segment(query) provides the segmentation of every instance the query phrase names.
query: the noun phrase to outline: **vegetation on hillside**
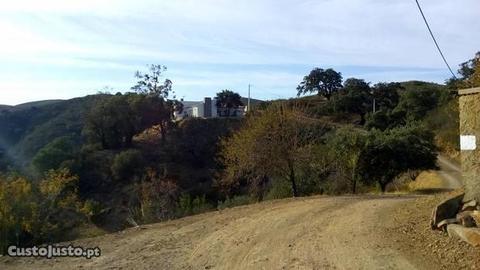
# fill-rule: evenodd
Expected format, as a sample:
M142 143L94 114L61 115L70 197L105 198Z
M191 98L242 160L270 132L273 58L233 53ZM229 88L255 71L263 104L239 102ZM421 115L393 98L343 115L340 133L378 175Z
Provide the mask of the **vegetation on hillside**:
M0 245L3 250L10 244L28 245L66 240L80 236L82 227L95 226L112 232L133 225L180 217L213 209L228 207L255 201L316 194L338 194L388 190L389 185L404 174L415 177L415 171L434 169L438 150L452 152L458 150L458 111L455 94L446 86L423 82L385 82L373 84L357 78L342 79L342 74L331 69L315 69L300 82L298 94L313 93L317 95L262 103L249 110L245 118L220 117L211 119L187 118L176 123L173 112L182 110L182 104L175 99L171 81L162 78L167 68L153 64L146 73L137 72L133 93L101 94L64 101L41 102L19 107L4 107L0 112L0 221L1 226ZM478 59L461 67L462 80L449 81L449 85L477 85ZM243 104L241 97L232 91L219 92L219 107L231 112Z

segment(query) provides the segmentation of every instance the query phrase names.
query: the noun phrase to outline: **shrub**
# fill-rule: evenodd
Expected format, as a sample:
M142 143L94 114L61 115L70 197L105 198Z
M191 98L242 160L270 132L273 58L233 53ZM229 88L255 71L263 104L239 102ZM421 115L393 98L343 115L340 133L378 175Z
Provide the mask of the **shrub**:
M226 201L219 201L218 204L217 209L220 210L228 208L230 208L238 206L250 204L255 202L256 200L252 197L248 195L236 195L238 196L228 197L224 200Z
M160 177L153 171L149 171L141 182L137 187L137 192L140 204L140 220L144 223L169 219L175 217L176 215L178 187L171 179L167 179Z
M276 180L278 181L273 181L273 182L264 199L267 200L280 199L285 198L292 197L292 189L290 183L286 180Z
M115 157L111 166L111 170L112 174L115 179L120 180L126 181L132 179L133 176L139 174L143 171L145 162L142 155L140 151L134 149L130 149L119 153Z
M184 216L194 214L199 214L207 211L213 209L213 206L206 201L205 195L200 196L196 196L192 201L190 194L184 193L180 195L178 204L177 213L180 216Z

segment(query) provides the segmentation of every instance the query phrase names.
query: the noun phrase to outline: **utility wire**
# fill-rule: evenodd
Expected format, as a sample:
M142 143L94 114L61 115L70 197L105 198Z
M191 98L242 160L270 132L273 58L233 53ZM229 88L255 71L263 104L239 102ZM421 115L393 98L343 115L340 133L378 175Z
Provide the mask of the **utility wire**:
M419 10L427 27L430 34L441 56L444 62L448 68L450 72L455 79L457 78L452 70L445 57L434 35L426 18L418 0L415 0Z

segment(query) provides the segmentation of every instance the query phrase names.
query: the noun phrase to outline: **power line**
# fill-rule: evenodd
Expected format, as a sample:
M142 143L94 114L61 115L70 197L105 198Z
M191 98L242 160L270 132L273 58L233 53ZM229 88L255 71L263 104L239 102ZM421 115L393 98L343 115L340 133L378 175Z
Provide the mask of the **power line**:
M436 39L425 16L423 11L418 0L415 0L419 10L427 27L430 34L441 56L444 62L448 68L453 77L456 79L456 77L450 66L447 61Z

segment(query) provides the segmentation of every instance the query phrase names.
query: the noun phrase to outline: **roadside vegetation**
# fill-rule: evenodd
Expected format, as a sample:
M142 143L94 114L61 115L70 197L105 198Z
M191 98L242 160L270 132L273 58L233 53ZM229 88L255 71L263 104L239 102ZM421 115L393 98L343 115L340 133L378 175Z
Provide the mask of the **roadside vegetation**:
M458 152L458 112L456 96L452 89L479 86L479 59L463 63L459 72L462 78L449 80L446 85L423 82L389 82L373 84L357 78L343 79L342 74L332 69L314 69L298 84L298 98L259 103L249 110L245 118L234 117L232 112L243 104L241 97L231 90L219 91L216 105L222 113L222 117L209 119L188 118L175 122L174 113L183 109L173 90L171 80L162 78L167 68L153 64L146 73L136 73L137 82L128 93L103 93L74 100L33 103L17 107L1 107L0 114L0 247L3 252L9 244L26 245L54 242L101 233L120 230L130 226L175 218L265 200L319 194L365 193L374 191L386 192L396 179L407 176L413 181L421 170L435 169L438 150L453 156ZM301 96L310 93L314 96Z

